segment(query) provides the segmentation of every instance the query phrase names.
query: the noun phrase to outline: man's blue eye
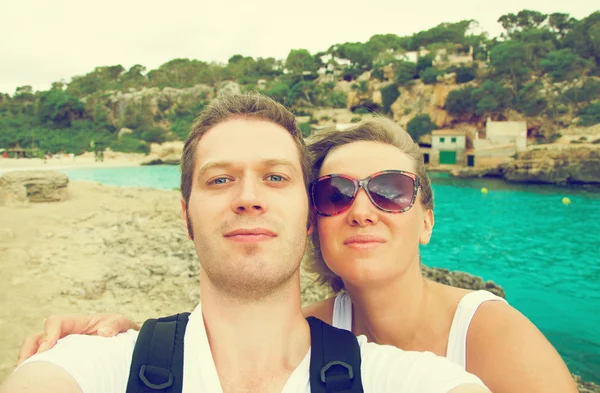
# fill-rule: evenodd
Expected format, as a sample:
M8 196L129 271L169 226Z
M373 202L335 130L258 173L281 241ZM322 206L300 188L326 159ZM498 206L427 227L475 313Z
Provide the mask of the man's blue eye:
M226 178L218 178L213 181L214 184L224 184L228 181L230 180Z
M285 179L282 176L278 175L269 175L268 178L272 181L277 182L281 182Z

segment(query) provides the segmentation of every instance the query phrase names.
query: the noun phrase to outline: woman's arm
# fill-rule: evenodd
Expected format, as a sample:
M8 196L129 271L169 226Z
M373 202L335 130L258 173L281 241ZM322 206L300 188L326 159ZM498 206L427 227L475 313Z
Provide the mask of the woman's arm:
M57 315L49 317L45 322L44 327L44 331L32 334L27 337L20 349L17 362L15 367L19 365L25 360L37 353L46 351L54 347L59 339L73 334L94 335L109 337L115 336L116 334L125 332L130 329L140 330L140 328L137 324L128 318L120 314L98 313L100 314L75 314Z
M493 393L529 392L534 393L577 393L577 387L566 365L556 350L538 329L523 315L514 308L503 302L485 302L479 307L470 325L467 337L467 371L478 376Z

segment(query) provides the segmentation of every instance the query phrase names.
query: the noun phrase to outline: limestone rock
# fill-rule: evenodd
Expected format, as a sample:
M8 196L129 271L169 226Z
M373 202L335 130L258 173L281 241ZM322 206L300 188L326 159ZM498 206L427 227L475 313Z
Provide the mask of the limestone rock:
M13 171L0 176L0 205L4 204L11 205L26 205L30 202L56 202L65 200L68 196L68 192L67 188L69 180L65 174L57 171L27 171Z
M240 94L241 90L239 84L235 82L231 81L225 81L221 86L219 90L219 93L223 95L229 95Z
M455 271L449 271L448 269L438 268L431 268L421 264L421 269L423 276L433 281L460 288L475 290L486 290L495 294L505 299L505 293L503 288L491 281L485 281L480 277L471 275L467 273Z
M119 132L118 133L118 139L120 139L125 135L132 134L133 132L134 131L128 128L121 128Z
M600 183L600 149L592 147L562 146L558 145L542 149L534 149L518 154L516 159L501 164L499 168L507 180L518 182L561 184L578 183Z

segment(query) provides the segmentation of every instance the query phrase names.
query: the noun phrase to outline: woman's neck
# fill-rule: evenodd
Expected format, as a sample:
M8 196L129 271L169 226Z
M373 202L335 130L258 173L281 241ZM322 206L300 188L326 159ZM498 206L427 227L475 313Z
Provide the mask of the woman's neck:
M356 335L364 334L371 341L381 344L393 345L403 349L415 349L423 336L427 336L433 321L430 316L436 315L434 296L431 284L422 277L419 264L415 263L399 277L392 279L385 283L364 287L359 287L350 285L346 287L353 304L353 330Z

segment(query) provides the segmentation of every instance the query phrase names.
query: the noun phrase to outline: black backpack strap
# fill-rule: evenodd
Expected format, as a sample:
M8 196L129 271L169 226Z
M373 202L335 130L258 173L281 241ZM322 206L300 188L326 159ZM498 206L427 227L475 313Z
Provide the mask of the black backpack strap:
M185 331L190 313L181 313L172 316L156 319L149 319L142 326L134 349L126 393L182 393L183 379L183 360Z
M352 332L333 327L314 317L308 317L311 333L310 387L312 393L363 393L361 375L361 358L360 349L357 339Z

